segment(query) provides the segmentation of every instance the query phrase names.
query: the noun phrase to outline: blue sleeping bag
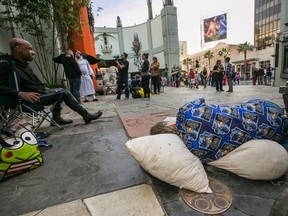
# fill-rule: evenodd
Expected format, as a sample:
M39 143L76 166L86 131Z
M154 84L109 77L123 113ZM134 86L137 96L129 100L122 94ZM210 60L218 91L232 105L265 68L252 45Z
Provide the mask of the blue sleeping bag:
M181 107L177 113L176 124L178 134L190 151L200 159L202 163L207 163L222 157L235 149L244 143L252 139L268 139L281 143L287 138L288 128L288 119L281 118L282 110L277 104L269 101L258 99L252 99L242 104L229 106L222 106L211 104L206 104L204 98L199 98L188 103Z

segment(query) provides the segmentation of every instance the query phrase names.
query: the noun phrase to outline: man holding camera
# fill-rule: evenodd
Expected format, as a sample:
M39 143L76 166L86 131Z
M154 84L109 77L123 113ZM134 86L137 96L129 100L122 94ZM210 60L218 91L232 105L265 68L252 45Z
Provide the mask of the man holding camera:
M118 77L117 86L117 99L119 100L121 97L122 86L125 85L125 96L124 100L130 99L129 98L129 92L128 75L129 63L127 59L128 55L128 54L124 52L121 54L121 58L115 60L117 68L118 68Z

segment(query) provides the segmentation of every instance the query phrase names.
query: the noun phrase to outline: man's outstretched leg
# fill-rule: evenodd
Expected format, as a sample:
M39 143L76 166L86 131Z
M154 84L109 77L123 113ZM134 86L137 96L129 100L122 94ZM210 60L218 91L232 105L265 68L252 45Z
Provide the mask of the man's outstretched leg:
M42 95L40 100L40 104L45 105L49 105L54 103L58 100L60 102L55 105L53 112L53 120L55 117L55 121L59 124L59 123L66 124L72 123L72 120L65 120L60 117L60 113L61 109L60 101L63 101L64 101L66 105L74 111L81 115L86 124L92 123L90 122L97 119L102 115L101 111L94 113L89 113L85 108L80 105L78 101L74 98L70 91L66 90L67 89L62 89L62 90L55 92L49 92L46 94ZM57 119L61 121L57 122Z

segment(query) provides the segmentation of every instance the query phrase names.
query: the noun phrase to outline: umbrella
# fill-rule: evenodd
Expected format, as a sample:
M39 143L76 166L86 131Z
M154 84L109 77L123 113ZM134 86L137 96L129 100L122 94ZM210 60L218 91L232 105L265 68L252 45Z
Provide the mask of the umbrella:
M90 64L95 64L101 61L103 59L99 59L93 56L83 53L80 54L84 57L82 58L86 59L89 63Z
M57 63L62 64L62 60L65 55L64 53L60 54L59 56L52 58L53 61Z
M83 53L80 54L84 57L82 58L86 59L89 63L90 64L95 64L101 61L103 59L99 59L93 56ZM52 58L53 61L57 63L62 64L62 60L65 55L64 53L60 54L59 56Z

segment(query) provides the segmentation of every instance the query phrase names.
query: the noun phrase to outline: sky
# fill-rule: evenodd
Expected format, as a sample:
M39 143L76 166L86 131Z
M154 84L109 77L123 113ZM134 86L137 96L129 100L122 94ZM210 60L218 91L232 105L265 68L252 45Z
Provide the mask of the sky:
M247 41L253 44L254 24L254 0L243 0L239 1L233 0L174 0L174 5L177 9L178 35L180 41L187 41L188 54L193 54L201 51L201 24L204 19L224 13L227 13L227 18L228 38L227 43L232 44L239 44ZM92 0L94 12L95 26L98 27L116 27L116 20L118 15L122 21L122 26L127 27L146 22L148 18L147 0L123 0L119 1L111 0ZM153 16L159 15L163 6L162 0L152 0ZM98 7L104 8L100 12L96 12Z

